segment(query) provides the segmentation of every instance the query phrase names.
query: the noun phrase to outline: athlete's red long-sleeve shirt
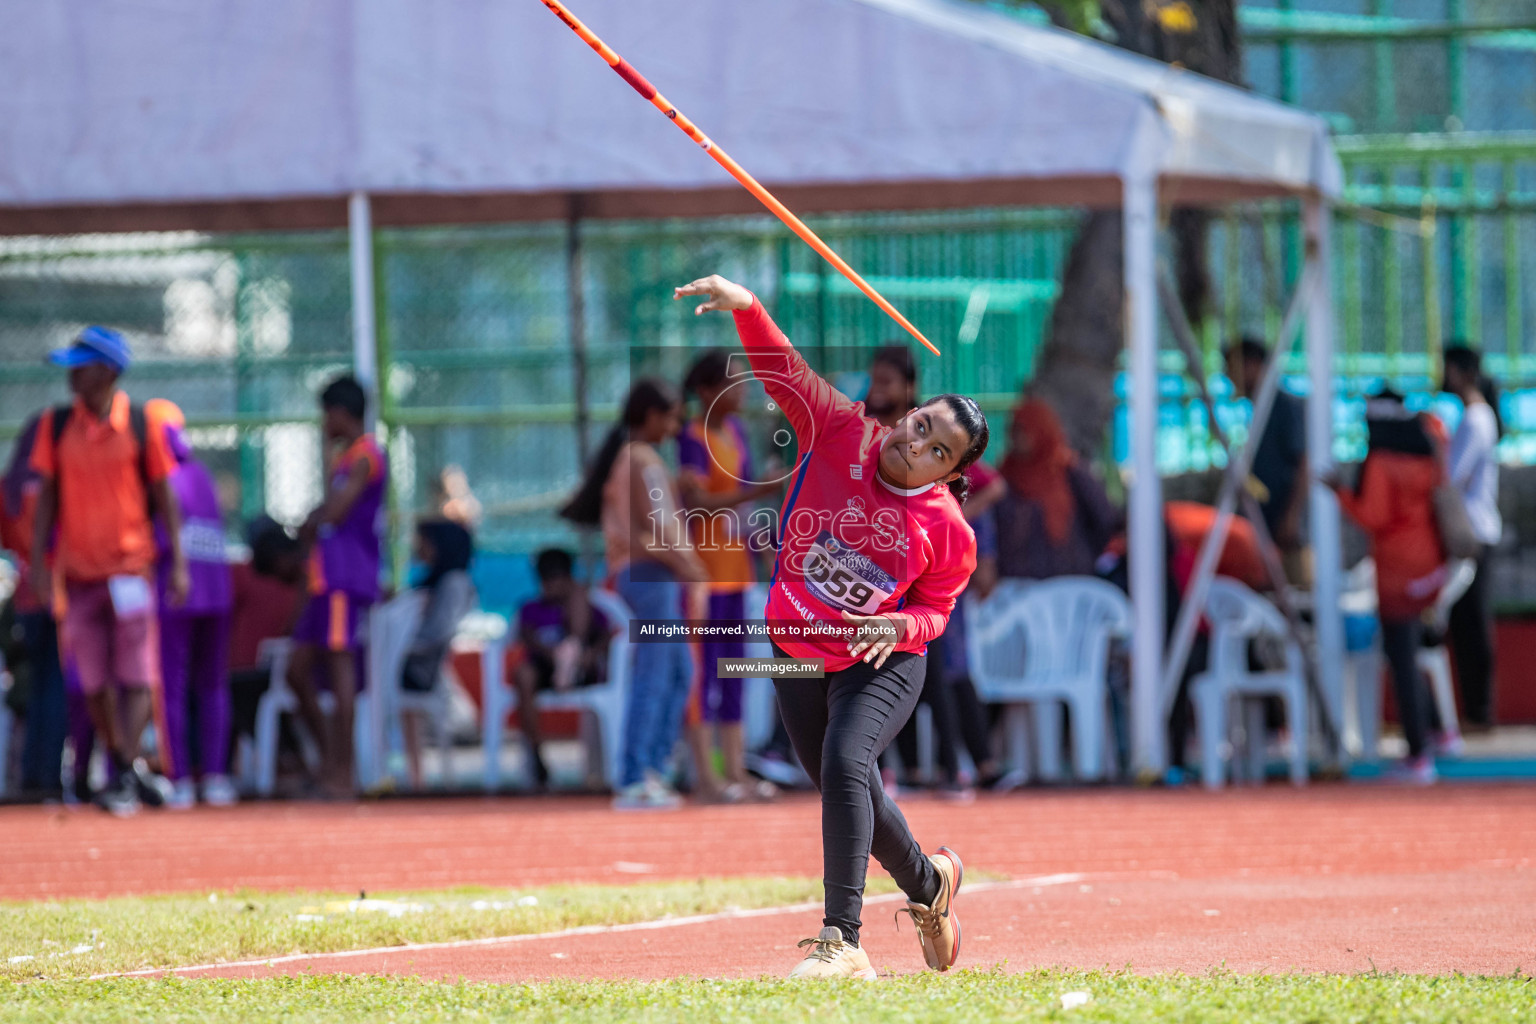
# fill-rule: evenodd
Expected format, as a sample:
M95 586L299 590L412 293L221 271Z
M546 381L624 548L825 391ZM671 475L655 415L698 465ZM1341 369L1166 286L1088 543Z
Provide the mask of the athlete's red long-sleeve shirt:
M922 654L928 642L941 634L976 565L976 540L949 488L941 483L907 491L888 484L879 475L879 453L890 430L865 415L863 404L850 401L809 368L756 299L749 310L734 312L737 329L754 373L797 431L800 459L781 510L779 553L765 614L769 621L842 623L841 611L904 620L904 633L896 649ZM838 671L854 663L846 637L788 639L781 633L777 644L792 657L823 658L826 671Z

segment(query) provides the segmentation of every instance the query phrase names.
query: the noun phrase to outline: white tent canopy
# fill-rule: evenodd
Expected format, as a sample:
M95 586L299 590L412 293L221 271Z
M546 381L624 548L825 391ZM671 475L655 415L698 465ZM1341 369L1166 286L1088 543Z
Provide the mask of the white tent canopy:
M112 230L352 226L359 373L372 376L371 225L539 218L704 215L758 211L757 203L624 84L537 0L86 0L63 4L0 0L0 59L9 87L0 92L0 234ZM1331 462L1332 355L1327 206L1342 177L1321 119L1112 47L950 0L575 0L577 14L768 187L799 212L1005 205L1070 205L1124 208L1131 445L1131 583L1136 605L1133 731L1138 764L1155 769L1162 759L1162 717L1157 713L1164 630L1161 488L1156 472L1157 382L1156 229L1159 204L1210 204L1266 196L1299 196L1307 204L1307 255L1317 280L1305 324L1312 380L1307 429L1312 467ZM1337 607L1338 513L1326 488L1312 487L1317 608ZM1319 677L1336 713L1342 633L1337 616L1318 616Z
M668 127L536 0L229 0L197 4L88 0L64 5L5 0L0 6L0 57L10 86L0 94L0 231L78 218L81 226L118 224L134 216L120 204L178 207L181 221L196 220L193 203L217 226L238 222L236 203L256 225L341 218L340 199L356 191L418 200L379 207L378 219L562 217L564 195L586 194L588 216L755 210L753 201L680 133ZM756 176L803 210L1004 204L1118 204L1126 175L1150 172L1184 202L1216 201L1243 195L1337 190L1339 175L1323 122L1313 116L1080 37L946 0L645 0L584 0L574 11ZM479 204L441 202L449 196L480 196ZM163 225L168 210L139 210Z

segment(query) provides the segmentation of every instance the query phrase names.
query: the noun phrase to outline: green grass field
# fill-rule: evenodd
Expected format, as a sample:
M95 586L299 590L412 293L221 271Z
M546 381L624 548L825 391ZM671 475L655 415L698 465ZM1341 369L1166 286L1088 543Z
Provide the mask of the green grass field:
M380 1020L699 1021L787 1022L950 1021L984 1024L1019 1021L1357 1024L1434 1024L1536 1021L1536 984L1529 978L1422 977L1379 974L1255 976L1220 973L1198 976L1046 971L1010 975L998 968L827 986L778 981L556 982L533 985L450 984L386 977L327 975L245 981L185 978L88 980L91 974L312 952L519 934L801 902L820 898L817 880L780 878L544 888L511 892L474 889L368 895L367 911L348 904L360 894L218 894L0 904L0 1021L349 1021ZM1082 1005L1065 1007L1062 996L1086 992ZM884 876L871 879L871 891L893 891Z
M339 905L358 899L359 893L227 893L0 904L0 980L57 980L133 970L284 955L544 932L585 925L619 924L720 911L792 904L822 897L818 879L755 878L605 886L562 886L513 891L462 889L407 893L370 893L361 913ZM870 878L871 893L895 891L888 876ZM385 900L405 911L392 917Z
M681 981L650 983L551 983L523 986L427 983L407 979L327 976L259 981L167 981L49 982L12 986L0 1004L0 1021L81 1021L232 1022L269 1018L292 1022L520 1020L599 1022L739 1021L745 1024L822 1024L923 1021L986 1024L1025 1021L1210 1024L1425 1024L1530 1022L1536 1012L1536 987L1528 977L1499 979L1381 975L1339 976L1141 976L1101 973L964 971L950 976L924 975L870 983L796 984L779 981ZM1063 1009L1063 994L1087 992L1091 1000L1077 1008Z

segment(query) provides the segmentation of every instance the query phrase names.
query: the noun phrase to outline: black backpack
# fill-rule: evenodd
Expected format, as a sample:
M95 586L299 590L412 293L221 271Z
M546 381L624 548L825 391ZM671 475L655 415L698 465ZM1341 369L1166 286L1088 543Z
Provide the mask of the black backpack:
M130 431L138 447L137 469L150 512L150 519L154 518L154 501L148 469L147 448L148 429L146 416L143 407L137 403L130 403L129 410ZM56 458L58 445L64 431L73 414L74 408L73 404L56 406L51 412L51 436ZM55 471L55 489L59 488L62 475Z

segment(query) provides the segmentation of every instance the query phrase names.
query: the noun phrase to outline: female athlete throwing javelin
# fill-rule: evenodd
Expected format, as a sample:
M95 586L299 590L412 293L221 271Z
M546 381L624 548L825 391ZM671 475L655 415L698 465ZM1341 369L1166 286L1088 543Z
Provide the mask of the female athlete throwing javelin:
M876 760L911 715L923 685L926 643L941 633L976 564L976 538L960 512L965 492L963 471L986 451L988 424L973 399L953 394L930 399L891 428L883 427L808 367L750 291L715 274L675 289L674 297L707 296L694 312L730 310L755 375L796 430L801 456L780 515L780 547L766 610L780 656L823 659L824 677L775 680L781 715L800 760L822 794L825 924L791 977L876 977L859 939L860 915L869 855L873 855L904 891L928 966L944 972L957 961L961 934L952 906L963 879L960 858L945 846L925 857L900 811L883 791Z

